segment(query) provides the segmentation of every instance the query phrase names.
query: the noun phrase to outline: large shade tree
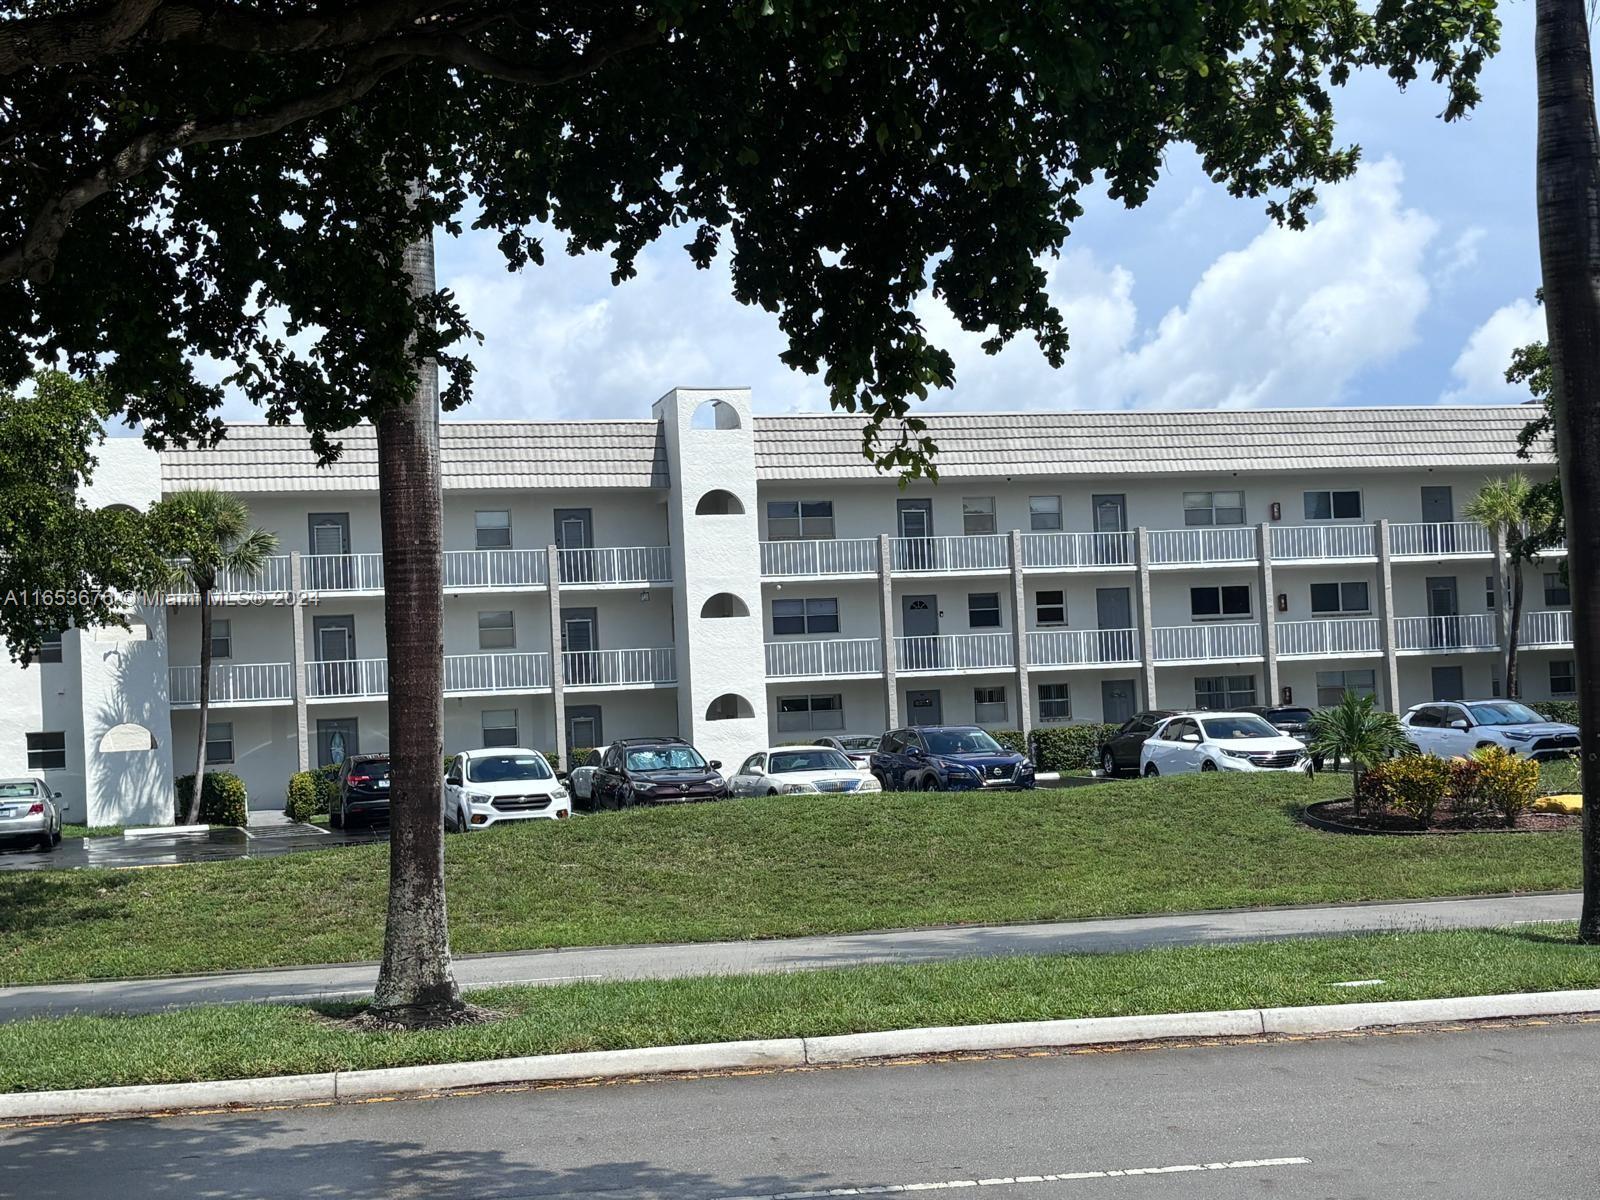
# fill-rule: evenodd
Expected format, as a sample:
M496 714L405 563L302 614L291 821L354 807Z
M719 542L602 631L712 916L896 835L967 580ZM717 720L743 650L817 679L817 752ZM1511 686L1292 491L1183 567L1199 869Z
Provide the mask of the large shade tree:
M927 337L913 304L930 290L993 351L1020 333L1033 336L1049 363L1062 361L1068 334L1046 292L1044 259L1061 249L1092 183L1131 206L1144 201L1173 151L1191 146L1211 179L1295 228L1304 224L1318 185L1349 176L1358 154L1335 141L1334 96L1355 69L1378 69L1403 86L1424 75L1439 84L1445 118L1460 117L1477 99L1477 76L1499 33L1492 0L1058 0L1022 5L1010 0L743 0L553 5L505 0L360 0L350 3L0 2L0 143L15 164L0 180L0 383L38 355L100 366L152 442L217 437L216 405L229 384L261 403L271 420L303 419L320 451L336 452L338 430L370 418L378 428L385 504L435 498L414 511L406 545L384 544L386 577L424 580L437 546L437 458L424 408L434 363L448 370L445 410L469 399L468 321L448 293L411 286L421 276L407 250L470 209L515 269L542 261L546 237L610 255L620 283L652 240L677 235L698 266L727 255L736 299L774 312L793 369L823 373L835 406L864 414L864 449L889 470L925 471L933 449L910 403L953 380L953 359ZM379 997L391 1014L431 1019L454 1008L437 876L438 758L418 754L394 770L391 894L412 896L401 946L393 906ZM388 605L389 644L438 655L437 609ZM390 721L426 746L438 742L437 697L395 693ZM201 354L233 364L224 383L205 382L192 365ZM399 974L420 958L445 969Z

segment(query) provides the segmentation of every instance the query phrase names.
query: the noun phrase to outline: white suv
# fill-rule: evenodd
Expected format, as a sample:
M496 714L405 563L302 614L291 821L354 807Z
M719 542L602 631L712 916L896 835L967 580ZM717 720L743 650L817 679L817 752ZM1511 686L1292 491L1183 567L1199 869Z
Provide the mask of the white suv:
M498 747L463 751L456 754L444 778L443 795L445 828L454 832L485 828L500 823L540 819L568 819L572 813L570 795L541 753L524 748Z
M1573 725L1545 720L1527 706L1513 700L1494 700L1435 702L1411 707L1401 720L1406 736L1420 751L1442 757L1463 757L1484 746L1499 746L1518 755L1537 759L1554 758L1576 753L1579 746L1579 730Z

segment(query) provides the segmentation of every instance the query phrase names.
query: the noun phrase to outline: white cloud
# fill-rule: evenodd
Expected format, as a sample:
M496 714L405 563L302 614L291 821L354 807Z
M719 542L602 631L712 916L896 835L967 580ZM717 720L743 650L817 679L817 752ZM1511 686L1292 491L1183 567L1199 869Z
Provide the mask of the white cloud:
M1463 230L1441 252L1435 280L1440 286L1448 285L1461 275L1471 270L1479 260L1481 247L1488 233L1484 227L1474 225Z
M1531 300L1519 299L1498 309L1471 334L1450 370L1456 384L1441 397L1448 403L1477 402L1517 403L1529 399L1525 385L1512 385L1505 380L1505 373L1514 350L1529 343L1546 340L1547 330L1543 309Z

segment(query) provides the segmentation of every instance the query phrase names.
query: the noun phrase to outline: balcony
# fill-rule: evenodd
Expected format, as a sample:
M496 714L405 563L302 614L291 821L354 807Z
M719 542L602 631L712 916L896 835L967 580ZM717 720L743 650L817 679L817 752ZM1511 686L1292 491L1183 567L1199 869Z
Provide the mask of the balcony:
M1530 612L1523 614L1523 621L1519 643L1524 647L1569 647L1572 643L1572 613L1566 610Z
M560 582L563 587L625 587L672 583L671 547L593 547L558 551ZM548 552L544 549L509 549L505 550L451 550L443 553L443 587L448 592L541 589L548 585ZM381 594L385 583L381 553L369 553L302 556L302 581L306 592L337 594ZM253 594L289 590L288 556L274 558L270 577L254 584L244 583L238 591Z
M447 591L466 590L509 590L544 587L547 583L547 552L543 550L506 550L446 551L443 556L444 587ZM378 581L381 587L381 564Z
M576 690L595 687L645 687L668 686L676 684L675 651L673 647L594 651L569 651L562 654L564 687Z
M897 670L906 674L1008 669L1014 666L1012 636L1008 633L935 635L906 637L898 636L894 639Z
M1027 636L1027 647L1030 666L1037 668L1088 666L1106 664L1135 664L1139 662L1137 631L1132 629L1107 630L1054 630L1030 632Z
M1199 565L1254 564L1257 560L1256 531L1253 526L1232 526L1228 527L1150 531L1149 536L1151 568Z
M1375 618L1331 618L1327 619L1278 622L1276 627L1279 658L1319 658L1352 655L1381 654L1380 622Z
M384 577L382 557L380 553L362 553L358 554L302 555L302 578L305 591L318 593L382 592Z
M671 547L656 547L620 547L564 549L558 551L558 569L561 587L587 587L630 586L672 583Z
M1490 614L1467 614L1450 616L1405 617L1396 620L1396 651L1403 653L1420 653L1454 651L1482 651L1499 649L1494 616Z
M1130 532L1100 532L1096 533L1067 533L1025 534L1022 539L1023 567L1028 570L1088 570L1134 566L1134 535Z
M312 700L334 698L358 699L363 698L384 698L387 694L387 659L349 659L307 663L307 697Z
M1318 524L1311 525L1270 527L1269 536L1274 563L1376 560L1376 527L1371 524Z
M543 652L503 652L445 656L444 665L444 690L447 695L489 694L503 692L526 692L550 689L550 654Z
M879 568L877 539L801 540L764 541L760 545L761 569L764 578L779 578L803 576L826 577L866 575L876 574Z
M931 537L895 537L889 539L891 568L895 573L957 574L1002 572L1010 569L1010 536L1001 534Z
M211 670L210 703L221 706L287 703L293 701L293 666L289 663L252 664L240 663L214 663ZM174 666L169 668L169 698L172 707L197 707L199 703L200 668L196 666Z
M1484 527L1473 522L1395 523L1390 528L1390 551L1393 558L1417 558L1482 557L1493 556L1494 549L1489 533Z
M765 669L768 678L872 676L882 675L883 669L881 642L877 637L860 639L840 639L765 643Z
M219 603L226 602L230 596L286 596L291 590L291 561L288 555L269 556L260 574L248 575L227 571L219 572L213 599ZM175 604L198 602L197 592L185 584L167 591L166 600Z
M1262 658L1261 626L1256 622L1249 623L1203 624L1154 628L1154 661L1162 664L1240 661Z

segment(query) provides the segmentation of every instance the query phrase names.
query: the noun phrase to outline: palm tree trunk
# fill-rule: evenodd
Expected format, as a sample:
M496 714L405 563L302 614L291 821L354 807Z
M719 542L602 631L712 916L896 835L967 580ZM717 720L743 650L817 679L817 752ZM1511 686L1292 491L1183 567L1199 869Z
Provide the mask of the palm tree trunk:
M206 761L210 691L210 671L212 663L212 632L211 587L203 586L198 589L200 637L198 696L199 705L198 742L192 794L186 818L188 824L197 824L200 816Z
M1520 686L1518 666L1520 623L1525 601L1525 584L1522 562L1518 560L1513 562L1511 569L1510 607L1505 669L1506 693L1507 698L1517 698L1520 694Z
M410 402L379 417L377 431L387 637L391 790L390 884L384 952L372 1012L388 1023L415 1026L445 1023L464 1009L450 963L443 872L442 775L442 517L437 366L431 359L418 362L418 387ZM432 236L408 246L405 258L413 296L432 296L435 286Z
M1600 521L1584 519L1600 509L1600 130L1597 125L1585 0L1537 0L1535 50L1538 88L1537 205L1541 265L1553 382L1555 433L1560 459L1564 509L1576 519L1567 522L1568 565L1573 605L1573 632L1580 710L1583 811L1582 851L1584 887L1579 929L1580 940L1600 944L1600 660Z

